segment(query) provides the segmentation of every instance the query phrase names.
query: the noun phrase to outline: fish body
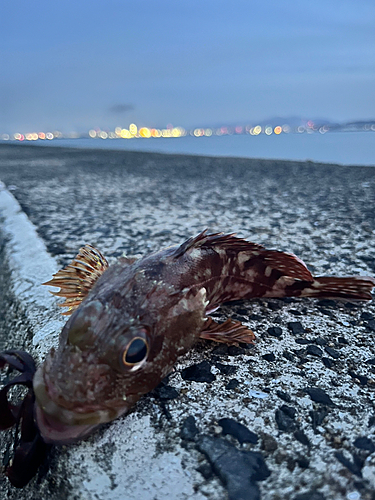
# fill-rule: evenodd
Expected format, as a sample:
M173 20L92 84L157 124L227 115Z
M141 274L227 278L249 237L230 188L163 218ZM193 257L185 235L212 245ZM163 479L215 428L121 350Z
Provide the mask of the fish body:
M301 260L292 254L271 250L231 235L216 234L208 235L204 232L180 245L168 248L135 261L123 258L110 267L100 252L88 246L83 248L71 265L58 273L47 284L61 288L57 295L66 297L65 305L70 307L72 314L61 332L58 348L50 352L46 360L37 370L33 383L36 399L36 416L37 424L44 441L51 443L67 443L76 441L88 435L99 425L110 421L127 412L141 396L153 389L172 369L178 357L189 349L200 337L223 342L251 341L255 338L253 333L240 323L229 320L220 326L206 316L224 302L259 297L323 297L370 300L375 281L372 277L326 278L314 278Z

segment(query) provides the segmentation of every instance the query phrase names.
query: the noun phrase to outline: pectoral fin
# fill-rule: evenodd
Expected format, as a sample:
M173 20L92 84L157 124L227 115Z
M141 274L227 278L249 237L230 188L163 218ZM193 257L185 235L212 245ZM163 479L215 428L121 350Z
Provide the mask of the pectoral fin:
M255 336L253 332L240 322L229 319L222 324L216 323L210 316L206 322L204 328L200 334L200 338L228 344L239 343L237 342L246 343L253 343Z
M63 269L57 272L50 281L43 283L45 285L61 288L59 292L49 292L60 297L64 297L67 299L61 304L57 304L61 307L69 307L68 311L61 313L64 315L70 315L76 309L92 288L97 280L109 266L105 257L96 249L90 245L86 245L80 249L78 254L72 262Z

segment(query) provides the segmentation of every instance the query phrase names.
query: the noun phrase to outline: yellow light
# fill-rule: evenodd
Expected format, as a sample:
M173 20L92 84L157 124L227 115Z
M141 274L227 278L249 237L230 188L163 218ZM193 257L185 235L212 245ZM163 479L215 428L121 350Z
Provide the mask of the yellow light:
M95 130L91 129L89 132L89 136L92 138L95 138L96 136L97 135Z
M30 141L34 139L33 138L31 133L27 133L25 136L26 140Z
M30 134L32 135L32 140L38 140L38 135L39 134L35 133Z
M262 127L258 125L254 127L253 132L254 135L259 135L262 131Z
M136 125L132 123L132 124L129 125L129 130L131 134L131 135L135 136L137 133L138 129Z
M181 137L181 132L180 128L176 127L172 129L172 136L178 138L176 137Z
M274 129L274 133L278 135L281 134L282 130L282 127L280 126L276 126Z
M149 138L151 137L151 133L150 129L146 127L141 127L139 131L139 135L144 138Z
M120 134L122 138L129 139L132 137L132 136L129 130L127 129L122 129Z
M161 133L162 135L162 137L171 137L171 130L169 129L162 129Z

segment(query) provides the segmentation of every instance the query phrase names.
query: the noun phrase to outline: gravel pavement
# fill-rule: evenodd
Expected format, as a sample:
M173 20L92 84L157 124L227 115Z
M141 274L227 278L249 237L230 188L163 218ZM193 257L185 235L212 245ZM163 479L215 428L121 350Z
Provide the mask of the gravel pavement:
M225 305L214 314L217 319L232 317L248 325L258 337L254 346L227 347L203 341L182 357L162 387L141 399L130 414L108 425L80 444L55 448L35 479L23 491L12 488L6 480L0 480L0 498L20 499L117 500L162 500L166 498L204 500L286 499L299 500L375 500L375 303L347 303L306 299L264 300ZM208 227L210 231L234 232L264 246L297 253L315 275L375 275L375 168L281 161L202 157L109 151L0 145L0 179L8 189L0 191L0 249L2 253L0 347L26 348L41 361L51 345L56 344L62 321L54 298L37 285L73 258L82 244L92 243L112 261L123 253L138 256L182 241ZM2 451L6 448L11 433L0 434Z

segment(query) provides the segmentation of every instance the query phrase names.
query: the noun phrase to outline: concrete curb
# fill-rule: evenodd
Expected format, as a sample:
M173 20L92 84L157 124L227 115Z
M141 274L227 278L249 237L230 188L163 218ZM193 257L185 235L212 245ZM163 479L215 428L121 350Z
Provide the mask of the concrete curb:
M0 228L4 235L6 242L6 254L12 274L13 293L23 306L28 322L34 331L33 342L35 349L34 355L41 359L57 341L56 332L61 331L64 321L58 313L57 301L41 283L50 279L51 275L58 270L56 261L48 254L44 243L37 234L35 227L29 220L17 201L0 181L0 205L1 223Z

